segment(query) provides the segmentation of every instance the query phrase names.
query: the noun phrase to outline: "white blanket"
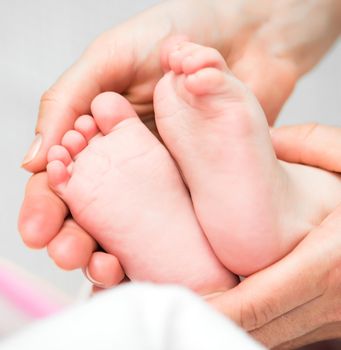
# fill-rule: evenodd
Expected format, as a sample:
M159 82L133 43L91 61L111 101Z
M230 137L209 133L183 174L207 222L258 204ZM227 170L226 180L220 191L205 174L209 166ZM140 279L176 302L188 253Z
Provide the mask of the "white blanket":
M0 350L15 350L19 349L32 350L48 349L107 350L119 349L124 350L225 350L231 349L254 350L264 349L250 338L240 329L227 319L213 310L201 299L185 289L171 286L155 286L147 284L135 284L131 283L103 293L54 317L37 323L23 331L12 336L0 344Z

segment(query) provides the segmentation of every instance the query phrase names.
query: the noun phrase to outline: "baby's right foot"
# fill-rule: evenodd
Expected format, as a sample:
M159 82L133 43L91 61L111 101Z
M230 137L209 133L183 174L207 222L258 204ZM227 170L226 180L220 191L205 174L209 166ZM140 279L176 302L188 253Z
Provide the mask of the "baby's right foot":
M127 275L133 280L143 280L167 283L181 283L202 294L230 289L235 283L235 278L219 262L208 243L196 219L189 196L173 160L165 148L150 132L140 120L127 100L115 93L104 93L96 97L92 104L93 117L89 116L80 117L75 124L75 129L65 134L61 145L52 147L48 155L48 165L47 169L50 185L68 205L75 220L89 232L107 252L115 255L121 263Z
M167 74L160 80L155 90L154 101L157 127L164 142L178 163L190 190L197 216L214 251L226 267L235 273L242 275L248 275L272 263L285 255L316 225L337 206L341 198L341 186L339 177L318 169L295 164L280 163L276 158L272 146L265 116L256 99L246 87L230 73L223 58L216 50L188 42L184 42L164 53Z

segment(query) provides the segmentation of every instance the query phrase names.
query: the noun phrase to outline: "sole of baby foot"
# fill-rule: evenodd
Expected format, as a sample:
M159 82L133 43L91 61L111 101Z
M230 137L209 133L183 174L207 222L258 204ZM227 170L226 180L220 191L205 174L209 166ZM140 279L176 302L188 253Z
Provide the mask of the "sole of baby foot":
M92 103L92 117L87 117L76 121L75 130L68 131L63 138L60 146L53 146L48 155L49 164L47 168L50 185L68 205L75 220L91 234L107 252L117 257L129 279L165 283L181 283L203 294L218 290L225 290L236 284L235 277L222 266L212 251L196 219L189 196L173 160L165 148L142 123L127 100L116 93L102 93Z
M258 102L249 90L231 74L223 58L216 50L185 41L168 51L167 72L156 87L154 95L154 105L158 130L167 147L178 164L189 188L198 219L214 251L225 266L236 274L249 275L269 265L289 252L329 210L335 206L341 196L339 179L318 169L281 163L276 159L271 142L268 125L264 114ZM316 185L323 183L338 191L331 197L310 195ZM311 183L301 179L312 179Z

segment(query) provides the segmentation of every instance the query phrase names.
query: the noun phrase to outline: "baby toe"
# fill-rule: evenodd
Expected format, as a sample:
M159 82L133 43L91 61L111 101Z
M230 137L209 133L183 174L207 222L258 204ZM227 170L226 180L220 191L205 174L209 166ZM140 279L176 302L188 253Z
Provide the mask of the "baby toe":
M72 158L75 158L87 145L87 141L83 135L79 132L75 130L69 130L63 137L61 143L67 150L70 154Z
M227 66L225 61L221 54L216 49L208 47L198 46L199 47L190 54L184 57L182 64L182 69L185 74L193 74L201 69L210 67L218 69L223 71L227 71Z
M191 55L198 49L198 45L190 42L185 41L180 43L179 43L172 48L169 53L169 66L170 68L174 73L179 74L183 73L183 62L185 58Z
M72 160L70 154L65 147L64 147L60 145L55 145L51 147L48 153L47 158L48 162L51 162L55 160L58 160L62 162L67 166L72 162Z
M193 74L187 76L185 82L185 86L191 93L196 95L213 94L223 92L225 92L226 79L226 75L218 69L214 68L205 68Z
M127 119L133 117L139 119L134 109L128 100L121 95L113 92L106 92L97 96L93 101L91 105L91 110L98 127L103 134L106 135L112 131L118 124Z
M164 43L163 43L160 51L160 55L161 65L164 72L168 72L170 70L169 57L170 53L176 49L177 45L185 41L188 41L188 37L183 35L172 35L172 36L166 39Z
M74 125L74 129L83 135L87 141L88 141L96 135L99 131L99 130L93 117L89 115L84 115L82 116L81 116L76 120Z
M65 187L67 183L70 178L70 175L65 165L62 161L58 160L53 160L47 164L47 168L48 182L49 186L57 193L62 196Z

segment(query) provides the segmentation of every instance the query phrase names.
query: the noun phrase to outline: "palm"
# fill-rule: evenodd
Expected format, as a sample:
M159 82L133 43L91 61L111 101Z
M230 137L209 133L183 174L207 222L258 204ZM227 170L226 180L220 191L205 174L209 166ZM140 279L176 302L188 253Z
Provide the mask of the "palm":
M106 39L102 41L102 47L98 50L103 58L103 52L109 52L104 57L111 61L101 65L107 67L106 75L112 82L106 85L112 90L122 93L132 104L143 121L153 120L153 92L156 84L163 74L160 62L160 48L167 38L174 35L188 36L192 41L216 48L222 53L233 73L245 83L249 85L260 101L271 123L275 119L282 105L292 90L295 80L292 75L285 60L279 60L263 50L262 46L256 47L252 44L257 34L257 26L246 41L242 31L236 34L232 25L230 31L222 34L213 33L218 24L212 23L215 18L207 18L203 20L200 15L193 14L192 6L188 8L188 18L199 16L184 25L179 19L177 6L175 12L171 6L169 11L158 16L158 21L154 13L152 22L148 12L117 28L105 34ZM279 80L281 84L281 90L275 93L273 87ZM210 6L210 3L203 2L202 7ZM168 27L164 24L165 20L171 23ZM203 22L200 27L197 23ZM262 78L267 75L266 81ZM147 27L146 23L151 23Z

